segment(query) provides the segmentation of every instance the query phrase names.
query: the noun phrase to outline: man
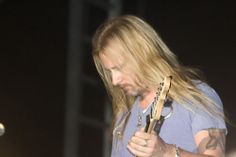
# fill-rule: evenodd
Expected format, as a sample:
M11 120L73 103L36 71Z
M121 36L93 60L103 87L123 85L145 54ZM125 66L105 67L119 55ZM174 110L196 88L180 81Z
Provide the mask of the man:
M196 70L184 66L179 63L175 55L172 53L152 27L140 18L130 15L125 15L107 21L98 28L93 38L93 58L98 71L112 100L114 117L114 123L112 149L112 157L129 157L133 156L146 157L223 157L225 152L225 140L226 128L224 120L223 106L219 97L216 92L203 81ZM163 116L167 115L163 122L159 131L148 133L143 129L146 125L146 118L151 112L158 98L157 94L160 87L160 83L168 76L172 76L171 85L167 97L170 103L166 103L161 113Z

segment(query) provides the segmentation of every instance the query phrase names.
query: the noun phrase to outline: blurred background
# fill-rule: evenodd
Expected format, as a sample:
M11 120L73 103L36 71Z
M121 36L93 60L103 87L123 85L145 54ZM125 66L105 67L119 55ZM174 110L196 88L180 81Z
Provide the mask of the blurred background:
M133 14L141 17L151 24L159 33L168 46L176 53L183 64L200 68L205 74L208 81L216 90L222 99L227 114L231 120L236 121L236 108L234 102L235 96L236 64L234 54L236 50L236 9L233 1L224 0L214 1L207 0L203 1L158 0L41 0L0 0L0 121L5 127L5 134L0 137L0 157L109 157L110 135L109 125L111 118L111 107L102 83L98 76L91 57L91 37L98 25L108 18L123 14ZM229 125L227 140L227 157L236 157L232 154L236 149L236 129Z

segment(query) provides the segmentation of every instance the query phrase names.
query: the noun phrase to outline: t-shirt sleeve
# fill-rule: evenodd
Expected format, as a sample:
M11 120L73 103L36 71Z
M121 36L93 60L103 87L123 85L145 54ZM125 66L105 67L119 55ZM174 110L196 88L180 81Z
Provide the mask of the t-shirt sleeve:
M216 116L215 117L211 116L207 113L202 111L197 112L193 114L192 121L192 127L193 135L195 135L200 131L206 129L214 128L225 129L226 132L227 130L226 125L224 119ZM210 87L206 84L202 84L198 85L199 89L203 91L204 94L215 102L216 102L218 110L223 113L224 111L222 102L219 96L215 91L214 89Z

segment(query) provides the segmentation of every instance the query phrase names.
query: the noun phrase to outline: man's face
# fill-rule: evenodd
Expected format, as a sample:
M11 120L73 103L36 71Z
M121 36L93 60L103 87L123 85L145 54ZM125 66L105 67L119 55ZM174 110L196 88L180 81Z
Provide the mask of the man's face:
M136 96L141 93L139 88L135 82L135 78L131 70L131 73L127 68L129 63L124 61L125 60L121 57L109 55L107 54L119 54L119 50L115 46L111 47L110 45L110 47L101 53L99 54L102 64L106 70L110 73L112 83L114 86L118 86L122 89L124 90L127 95ZM112 52L107 52L109 51L114 51Z

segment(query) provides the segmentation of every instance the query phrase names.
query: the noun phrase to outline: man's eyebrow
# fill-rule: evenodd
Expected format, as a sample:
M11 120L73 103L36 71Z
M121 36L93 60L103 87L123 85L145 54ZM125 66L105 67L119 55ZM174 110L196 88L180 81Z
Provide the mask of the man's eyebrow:
M113 67L108 68L103 65L104 69L109 71L112 70L120 69L126 64L124 63L119 63L116 65L111 66Z
M124 64L118 64L116 65L115 65L111 67L109 67L111 68L107 70L113 69L112 70L116 69L120 69L123 65Z
M120 67L117 65L112 67L110 68L112 69L118 69Z

